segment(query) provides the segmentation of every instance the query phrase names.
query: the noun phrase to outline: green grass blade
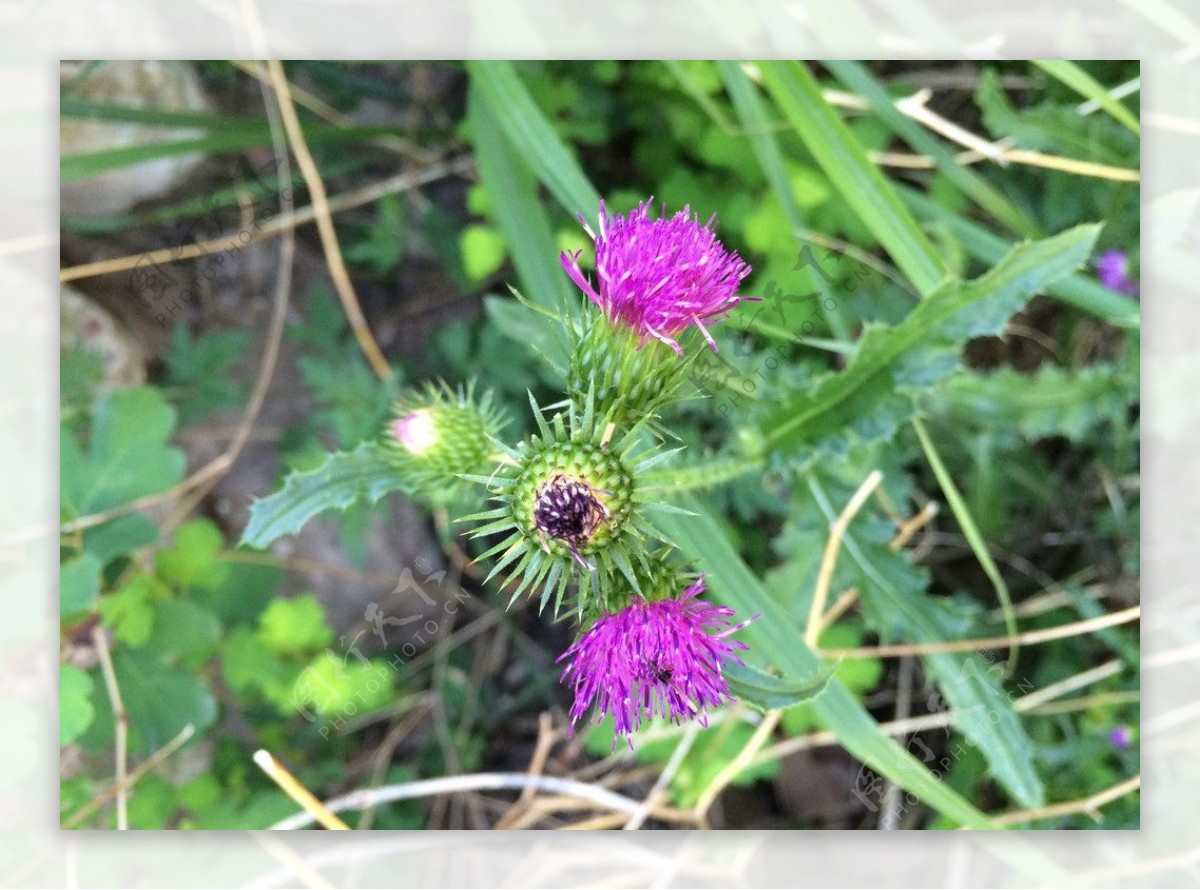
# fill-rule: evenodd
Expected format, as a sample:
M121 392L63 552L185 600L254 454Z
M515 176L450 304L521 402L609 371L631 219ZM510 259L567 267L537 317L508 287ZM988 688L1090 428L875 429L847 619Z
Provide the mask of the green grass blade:
M757 89L742 70L741 63L729 61L717 61L716 66L730 96L767 181L793 229L807 228L804 216L794 197L777 141L769 129L770 121ZM838 339L849 339L850 329L840 308L840 300L833 300L834 309L826 312L827 299L832 296L829 284L823 275L815 275L815 284L822 298L821 305L831 330Z
M60 160L60 181L69 182L115 169L164 158L193 154L206 155L241 151L271 144L270 132L266 129L216 131L200 137L132 145L64 156ZM395 128L372 126L336 127L324 126L305 130L306 139L313 145L334 144L344 142L358 142L396 133Z
M591 218L598 208L599 195L582 171L578 163L535 102L518 75L512 63L505 61L471 61L466 63L473 87L486 101L492 110L494 120L517 151L525 160L540 180L544 182L560 203L572 213Z
M878 117L898 136L917 152L927 155L936 162L938 170L967 196L1016 234L1032 238L1043 237L1040 229L1001 192L978 173L956 161L953 153L923 127L897 109L892 99L861 63L852 61L827 61L822 64L849 89L867 100Z
M738 634L786 678L798 680L810 677L823 668L822 660L805 645L800 631L737 554L716 519L700 500L688 495L679 504L698 515L689 517L670 514L655 518L656 524L694 558L702 557L710 586L721 601L747 616L760 612L762 616ZM887 777L951 819L974 828L994 828L988 817L966 801L881 729L856 698L834 676L822 694L810 703L824 722L834 732L845 749L881 776Z
M1110 94L1108 90L1072 61L1064 60L1032 60L1033 63L1050 75L1086 98L1095 101L1111 116L1135 134L1140 135L1140 123L1130 110Z
M548 216L537 195L536 178L510 143L494 109L478 89L478 81L473 81L468 106L478 169L491 201L493 214L508 245L514 265L523 285L522 293L543 309L556 311L565 305L569 292L569 280L557 262L558 251Z
M929 464L957 521L968 543L994 588L1002 610L1007 634L1015 638L1017 631L1016 618L1008 588L965 502L920 419L914 417L913 426ZM1019 643L1014 639L1010 646L1007 673L1015 669L1019 653Z
M932 244L900 200L891 185L869 160L862 146L822 96L817 83L804 65L794 62L767 61L759 63L765 85L840 194L885 248L893 260L923 296L928 296L949 277L947 269Z

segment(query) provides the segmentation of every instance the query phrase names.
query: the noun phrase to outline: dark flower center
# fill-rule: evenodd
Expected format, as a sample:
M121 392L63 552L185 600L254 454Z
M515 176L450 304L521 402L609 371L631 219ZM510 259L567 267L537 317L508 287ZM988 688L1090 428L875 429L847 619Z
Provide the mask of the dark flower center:
M591 487L581 481L558 474L546 482L539 488L533 511L534 522L539 531L551 538L564 542L570 549L577 559L584 563L578 551L589 542L602 522L608 518L609 512Z

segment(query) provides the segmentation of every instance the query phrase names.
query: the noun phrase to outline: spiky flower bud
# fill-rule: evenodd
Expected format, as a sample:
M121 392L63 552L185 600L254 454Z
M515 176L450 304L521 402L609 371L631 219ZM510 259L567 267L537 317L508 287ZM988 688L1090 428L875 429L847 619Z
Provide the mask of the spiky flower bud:
M472 387L455 391L444 384L439 386L429 385L424 392L408 394L394 405L395 417L385 427L384 440L391 447L398 473L409 488L436 502L444 503L453 499L465 489L463 475L485 475L495 466L499 452L495 440L505 426L505 420L488 393L477 399Z
M599 608L601 592L633 583L641 566L646 565L645 538L659 536L642 518L640 508L648 506L638 474L662 455L643 452L636 427L617 435L614 425L598 422L589 408L580 414L573 406L548 422L537 405L533 407L540 432L514 449L506 449L504 462L486 482L492 487L498 507L463 520L485 522L473 532L476 537L503 532L507 535L478 559L498 558L488 577L507 570L515 583L513 598L528 590L541 589L543 606L552 596L558 611L571 580L576 581L579 612L593 613Z

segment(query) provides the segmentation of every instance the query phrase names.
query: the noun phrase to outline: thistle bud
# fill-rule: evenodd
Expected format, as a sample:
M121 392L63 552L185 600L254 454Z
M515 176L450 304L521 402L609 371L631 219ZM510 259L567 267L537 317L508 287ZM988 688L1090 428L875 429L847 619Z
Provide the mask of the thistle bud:
M428 387L424 392L410 394L396 403L394 409L396 415L386 426L384 438L391 448L399 474L412 490L436 502L443 503L453 499L465 489L463 475L483 475L491 471L498 458L498 447L494 444L506 421L493 404L489 392L477 400L472 387L455 391L444 385Z
M477 559L497 558L489 577L507 569L515 583L513 598L528 590L541 588L543 607L552 596L558 610L571 580L576 582L580 614L598 607L601 591L614 589L613 580L625 587L634 582L638 568L646 563L644 540L648 536L659 537L643 519L639 508L646 505L637 477L653 457L638 449L640 441L636 427L617 437L613 426L597 427L589 410L582 415L573 407L547 422L535 405L539 433L514 449L506 449L505 460L489 480L498 507L463 520L484 522L473 536L506 533L502 540Z

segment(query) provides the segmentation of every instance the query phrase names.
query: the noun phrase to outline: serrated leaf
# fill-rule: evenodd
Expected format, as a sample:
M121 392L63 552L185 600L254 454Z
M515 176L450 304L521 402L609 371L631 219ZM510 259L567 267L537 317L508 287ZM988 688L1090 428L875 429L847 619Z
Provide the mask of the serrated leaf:
M740 700L762 712L780 708L788 708L811 700L823 692L839 667L838 663L829 665L807 678L799 680L787 679L769 674L749 666L730 663L722 670L728 682L731 694Z
M1030 374L1006 367L986 374L958 374L943 385L938 405L954 423L1011 431L1030 441L1052 436L1063 436L1073 441L1081 441L1097 424L1123 415L1130 403L1138 398L1138 378L1114 363L1070 369L1045 364Z
M147 517L139 514L129 514L95 527L84 530L83 537L84 549L105 564L117 557L127 555L140 548L155 542L158 536L158 529L154 522Z
M805 449L811 460L822 450L843 453L853 440L868 442L889 437L916 411L910 392L927 388L958 366L958 352L968 339L1001 332L1009 317L1044 286L1076 270L1089 256L1100 227L1086 224L1047 239L1020 244L986 274L968 283L947 285L920 303L895 327L869 326L846 370L821 376L803 391L776 408L764 422L764 435L772 448Z
M401 489L401 483L393 465L393 459L384 447L375 443L364 443L352 452L331 453L323 464L310 471L290 473L279 491L252 504L250 520L241 538L241 543L263 548L282 535L296 533L312 517L326 510L344 511L360 500L373 504L388 493Z
M65 617L79 614L89 611L99 594L102 563L94 554L86 553L63 562L60 571L60 615Z

